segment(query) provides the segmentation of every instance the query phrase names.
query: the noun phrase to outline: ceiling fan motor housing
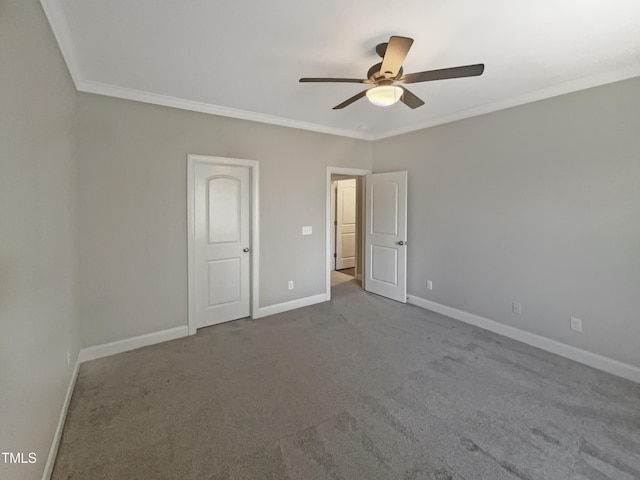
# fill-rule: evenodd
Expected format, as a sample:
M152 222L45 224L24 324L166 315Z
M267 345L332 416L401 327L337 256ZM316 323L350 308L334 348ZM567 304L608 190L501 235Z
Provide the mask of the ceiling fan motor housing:
M387 80L391 82L396 79L401 77L404 72L401 66L397 75L393 77L389 77L389 76L382 73L381 70L382 63L377 63L370 68L367 73L367 78L378 84L382 81Z

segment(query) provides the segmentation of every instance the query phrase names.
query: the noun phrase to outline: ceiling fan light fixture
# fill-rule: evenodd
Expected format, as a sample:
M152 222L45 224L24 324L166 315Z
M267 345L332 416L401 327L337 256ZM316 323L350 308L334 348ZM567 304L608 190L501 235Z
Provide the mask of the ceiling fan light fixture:
M393 85L384 85L372 88L366 91L366 95L371 103L377 106L389 106L397 102L402 98L403 90L401 87Z

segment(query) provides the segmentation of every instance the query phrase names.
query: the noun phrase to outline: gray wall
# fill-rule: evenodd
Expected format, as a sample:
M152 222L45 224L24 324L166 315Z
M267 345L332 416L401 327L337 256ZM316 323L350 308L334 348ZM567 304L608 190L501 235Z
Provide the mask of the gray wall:
M370 142L215 116L87 94L79 94L78 156L80 160L81 298L82 335L85 347L187 324L186 159L189 153L260 160L260 306L266 306L325 292L325 195L327 166L371 168L372 146ZM312 225L313 236L301 236L302 225ZM287 288L287 280L294 280L296 288L290 292Z
M39 3L34 0L3 0L0 4L0 359L0 452L36 452L36 464L9 465L0 460L0 478L14 480L39 478L43 471L79 346L76 304L77 278L76 163L74 159L75 91ZM67 351L71 357L71 365L67 366Z
M405 170L409 172L409 255L408 291L412 294L636 365L640 366L640 121L640 79L633 79L375 142L373 152L374 172ZM584 320L582 335L568 329L571 315ZM523 303L522 316L511 313L512 301ZM427 278L434 282L433 292L424 288Z

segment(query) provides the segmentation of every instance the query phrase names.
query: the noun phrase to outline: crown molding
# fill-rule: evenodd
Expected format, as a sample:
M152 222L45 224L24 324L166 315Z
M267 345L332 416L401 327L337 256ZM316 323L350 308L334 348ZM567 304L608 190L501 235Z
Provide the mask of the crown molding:
M632 65L624 68L578 79L530 92L507 99L478 106L448 115L443 116L411 126L395 129L380 135L373 134L371 139L375 141L440 125L526 104L558 96L633 78L640 76L640 65Z
M245 120L334 135L367 140L373 140L372 136L361 132L292 119L216 105L203 102L185 99L107 84L100 82L82 80L75 85L79 91L163 106Z
M524 94L507 99L482 105L413 125L397 129L378 135L285 118L271 115L247 111L164 95L82 79L75 80L76 87L79 91L187 110L192 111L264 123L346 137L375 141L461 120L534 102L640 76L640 66L635 66L575 80Z
M138 90L90 80L85 78L79 66L76 50L70 35L68 25L62 4L59 0L39 0L50 25L77 91L136 101L186 110L240 119L276 125L321 133L366 140L374 140L371 135L362 131L345 129L271 115L237 109Z
M66 64L75 86L78 90L78 85L84 80L78 63L76 51L70 35L68 26L62 5L58 0L39 0L44 11L50 26Z

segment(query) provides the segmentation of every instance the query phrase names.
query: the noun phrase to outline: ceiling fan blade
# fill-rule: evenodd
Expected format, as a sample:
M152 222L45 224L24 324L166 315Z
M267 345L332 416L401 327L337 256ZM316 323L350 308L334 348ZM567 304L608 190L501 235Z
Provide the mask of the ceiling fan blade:
M360 99L366 95L367 90L365 90L361 92L348 99L340 104L332 108L335 110L338 109L341 109L351 104Z
M340 78L301 78L298 82L305 83L309 82L316 83L325 83L329 82L336 83L370 83L369 80L360 79Z
M410 38L406 37L393 36L389 39L383 59L380 71L384 76L396 77L411 47L414 40Z
M482 74L484 70L484 64L474 64L476 65L471 65L456 67L420 72L403 75L398 81L409 84L414 83L448 79L465 77L478 76Z
M411 92L402 86L403 94L400 100L406 105L413 109L417 108L424 105L424 101Z

